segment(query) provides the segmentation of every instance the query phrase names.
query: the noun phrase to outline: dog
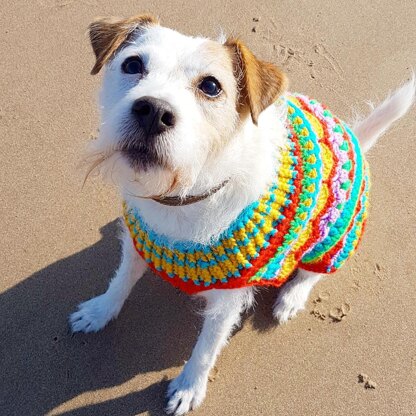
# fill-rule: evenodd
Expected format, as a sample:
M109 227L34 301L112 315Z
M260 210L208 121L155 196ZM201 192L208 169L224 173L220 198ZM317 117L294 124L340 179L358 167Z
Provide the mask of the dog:
M335 271L356 250L365 224L368 201L368 166L364 155L391 124L407 112L415 98L415 78L397 90L366 118L357 121L351 129L322 105L304 96L287 93L287 76L275 65L261 61L239 39L189 37L162 26L154 16L143 14L126 19L101 18L89 26L90 39L96 60L91 73L104 72L100 98L101 120L99 137L91 143L88 153L90 170L99 169L103 176L117 185L124 202L121 264L105 293L81 304L69 318L73 332L97 332L117 316L134 285L149 267L159 276L188 293L202 297L206 300L203 328L190 358L180 375L169 384L166 413L181 415L199 406L205 398L209 373L234 328L239 324L241 313L253 305L257 286L281 286L273 308L273 315L280 324L285 323L303 309L311 290L323 274Z

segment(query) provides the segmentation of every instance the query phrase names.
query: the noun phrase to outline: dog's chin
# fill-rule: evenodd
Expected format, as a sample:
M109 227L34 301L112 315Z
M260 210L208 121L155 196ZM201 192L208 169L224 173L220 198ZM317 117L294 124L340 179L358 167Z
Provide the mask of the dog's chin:
M128 163L134 171L147 171L152 168L161 168L166 167L166 157L160 153L162 153L160 148L155 143L155 138L144 138L141 134L134 137L129 136L122 139L120 149L121 153Z
M161 168L165 166L163 159L154 151L149 151L149 149L138 147L126 149L121 150L122 155L126 160L131 168L135 171L140 172L144 171L148 171L153 168Z

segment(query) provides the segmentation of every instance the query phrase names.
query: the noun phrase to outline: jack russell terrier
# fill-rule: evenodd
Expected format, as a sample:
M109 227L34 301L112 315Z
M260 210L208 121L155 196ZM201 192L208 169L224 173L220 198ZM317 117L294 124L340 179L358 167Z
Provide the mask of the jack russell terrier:
M148 268L173 285L190 294L201 296L206 300L203 328L191 356L180 375L169 384L166 412L179 416L199 406L205 397L209 372L244 310L252 306L255 289L260 286L281 287L273 308L273 316L283 324L303 309L312 288L322 275L336 271L356 250L364 229L368 209L369 171L364 155L395 120L404 115L415 99L415 77L389 97L366 118L358 122L351 128L320 103L303 95L286 92L286 75L275 65L261 61L238 39L210 39L186 36L164 27L152 15L139 15L128 19L100 19L90 25L90 39L96 59L92 74L104 71L100 100L101 118L100 133L89 149L90 171L97 168L119 187L123 202L122 262L105 293L82 304L69 320L73 331L96 332L117 316L132 288Z

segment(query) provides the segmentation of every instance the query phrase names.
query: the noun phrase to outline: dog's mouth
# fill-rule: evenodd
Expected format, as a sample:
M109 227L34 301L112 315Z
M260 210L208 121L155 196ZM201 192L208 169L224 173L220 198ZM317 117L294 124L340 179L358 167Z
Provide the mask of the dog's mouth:
M123 156L127 159L131 167L135 170L148 170L149 168L158 166L159 167L165 164L162 157L153 149L145 146L138 146L130 147L130 146L126 148L124 147L121 148L121 152Z
M165 139L160 134L156 137L147 135L141 131L135 131L123 134L119 147L120 152L127 160L131 168L138 171L143 170L145 171L153 167L167 167L167 157L164 143Z

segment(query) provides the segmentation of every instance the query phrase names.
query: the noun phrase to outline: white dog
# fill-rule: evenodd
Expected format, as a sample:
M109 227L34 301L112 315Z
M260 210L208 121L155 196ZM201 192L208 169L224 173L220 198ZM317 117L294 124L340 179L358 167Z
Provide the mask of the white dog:
M99 138L90 145L91 170L97 167L119 187L125 203L125 221L122 243L123 253L120 266L105 293L80 305L70 318L73 331L97 332L118 315L130 291L149 265L159 275L189 293L194 293L206 298L205 322L192 354L181 374L169 385L167 412L181 415L199 406L205 397L209 372L244 310L252 305L254 288L259 285L282 286L272 312L279 323L286 322L305 306L310 291L322 273L334 271L354 251L365 220L368 189L366 163L350 130L315 101L285 93L286 77L276 66L258 60L239 40L213 40L189 37L163 27L151 15L142 15L124 20L102 19L90 24L90 37L96 60L92 73L105 69L100 97L101 121ZM363 150L368 150L391 124L408 110L414 100L415 82L413 78L353 128ZM298 198L304 206L290 212L297 190L310 193ZM295 227L283 231L285 220L292 214L297 216ZM354 194L355 182L357 186L354 212L347 209ZM350 213L345 230L336 221ZM318 250L325 251L325 262L314 259ZM330 140L339 141L335 152L329 153ZM339 240L335 252L328 242L330 238ZM344 201L333 206L332 192ZM342 160L343 174L335 171ZM297 265L296 277L288 278Z

